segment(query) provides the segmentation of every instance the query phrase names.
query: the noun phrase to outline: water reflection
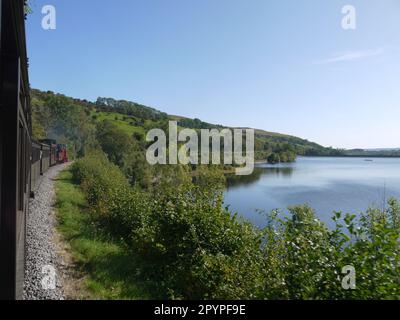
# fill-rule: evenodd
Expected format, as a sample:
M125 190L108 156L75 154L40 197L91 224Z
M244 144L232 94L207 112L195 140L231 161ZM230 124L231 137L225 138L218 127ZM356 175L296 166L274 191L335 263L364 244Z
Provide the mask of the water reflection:
M253 174L248 176L239 176L232 174L227 176L227 188L228 190L243 186L252 184L258 181L263 178L269 179L268 177L287 179L291 178L295 169L293 166L287 165L274 165L276 166L268 165L259 165L254 168Z

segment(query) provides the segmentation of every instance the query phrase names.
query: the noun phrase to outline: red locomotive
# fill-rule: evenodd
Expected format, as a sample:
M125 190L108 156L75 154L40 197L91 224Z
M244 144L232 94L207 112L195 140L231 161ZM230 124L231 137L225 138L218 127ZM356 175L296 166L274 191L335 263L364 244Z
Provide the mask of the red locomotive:
M68 162L67 147L65 144L57 144L56 151L56 159L57 163L64 163Z
M67 144L57 144L56 140L52 139L44 139L39 141L43 144L48 145L49 145L50 149L50 167L51 167L57 164L64 163L68 162L67 148Z

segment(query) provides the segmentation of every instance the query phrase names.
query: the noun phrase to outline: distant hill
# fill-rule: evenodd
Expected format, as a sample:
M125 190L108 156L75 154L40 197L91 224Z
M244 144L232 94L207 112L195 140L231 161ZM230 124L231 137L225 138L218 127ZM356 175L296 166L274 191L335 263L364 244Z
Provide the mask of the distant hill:
M109 121L115 124L128 134L143 139L147 131L153 128L166 128L169 120L177 121L179 126L196 129L230 128L226 126L208 123L198 119L193 119L176 115L170 115L155 108L134 102L101 97L94 102L70 97L49 91L45 92L33 89L31 92L34 123L34 138L60 138L79 140L81 145L85 144L84 137L81 137L83 131L91 131L99 121ZM255 151L257 160L267 160L271 162L290 162L296 159L296 155L315 155L328 156L341 155L341 150L326 148L316 143L298 137L256 129ZM81 128L74 128L79 118Z
M400 148L377 148L373 149L364 149L365 152L387 152L400 151Z
M400 148L378 148L374 149L357 149L345 150L344 153L345 156L364 157L400 157Z

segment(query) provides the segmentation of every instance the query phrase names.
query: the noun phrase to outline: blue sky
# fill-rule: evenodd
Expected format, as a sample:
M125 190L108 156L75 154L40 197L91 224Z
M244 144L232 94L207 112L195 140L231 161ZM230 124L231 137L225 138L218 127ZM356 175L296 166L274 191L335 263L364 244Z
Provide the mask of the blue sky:
M295 135L329 146L351 148L400 147L400 2L396 0L301 0L120 0L108 1L84 0L32 0L33 12L27 21L28 53L30 60L31 87L63 93L70 96L94 100L99 96L131 100L155 107L168 113L200 118L205 121L232 126L246 126ZM57 30L45 30L41 28L42 5L54 5L57 11ZM346 30L341 28L342 6L352 4L357 10L357 30Z

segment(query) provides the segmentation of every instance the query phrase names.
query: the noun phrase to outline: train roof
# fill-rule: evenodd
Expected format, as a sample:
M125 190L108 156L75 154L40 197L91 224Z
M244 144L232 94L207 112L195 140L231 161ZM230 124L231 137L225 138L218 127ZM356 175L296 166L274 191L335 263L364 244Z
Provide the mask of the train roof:
M57 144L57 141L53 139L40 139L39 142L43 144L53 144L53 145Z

